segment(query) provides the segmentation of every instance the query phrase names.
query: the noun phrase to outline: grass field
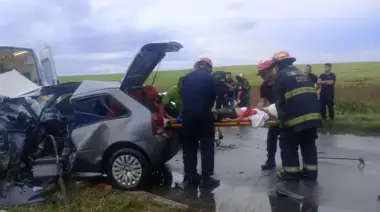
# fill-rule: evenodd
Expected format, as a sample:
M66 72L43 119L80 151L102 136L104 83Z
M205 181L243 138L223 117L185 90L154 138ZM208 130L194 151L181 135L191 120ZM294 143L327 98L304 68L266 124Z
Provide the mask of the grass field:
M368 62L366 63L341 63L333 64L332 71L337 75L336 94L336 105L337 119L334 124L328 125L330 130L341 130L345 129L351 131L363 131L380 132L380 62ZM228 71L235 75L243 73L253 86L251 100L254 105L257 100L258 96L258 87L261 82L260 77L256 76L256 66L250 66L245 66L216 67L214 71ZM155 84L161 91L164 91L177 83L178 79L191 70L181 70L179 71L163 71L157 72ZM118 81L122 78L123 74L111 74L109 75L100 75L64 76L60 77L61 82L92 80ZM313 71L317 76L323 72L323 63L313 65ZM155 71L147 80L146 84L151 84L153 77L156 73ZM302 70L305 65L297 65Z
M19 207L9 208L8 212L68 212L66 211L75 212L142 212L180 212L185 211L186 207L187 206L177 203L143 192L125 192L118 190L92 187L86 183L78 182L74 182L69 187L69 191L68 198L70 202L67 208L63 207L62 201L57 201L53 194L45 204L40 204L23 207Z
M380 86L380 62L370 62L366 63L347 63L333 64L332 70L337 76L337 85L340 87L351 87L352 85L361 86ZM189 72L191 70L180 70L178 71L159 71L156 78L155 84L158 88L163 89L169 88L177 82L178 78ZM245 66L216 67L213 71L230 71L231 73L236 75L243 72L252 85L257 86L261 83L260 77L256 76L257 71L256 66ZM110 74L108 75L85 75L65 76L61 76L60 79L62 82L75 81L81 81L85 79L92 80L102 80L109 81L120 80L124 74ZM313 65L313 72L318 75L323 72L323 64ZM151 84L155 71L147 81L146 84ZM305 65L297 65L302 71L304 66Z

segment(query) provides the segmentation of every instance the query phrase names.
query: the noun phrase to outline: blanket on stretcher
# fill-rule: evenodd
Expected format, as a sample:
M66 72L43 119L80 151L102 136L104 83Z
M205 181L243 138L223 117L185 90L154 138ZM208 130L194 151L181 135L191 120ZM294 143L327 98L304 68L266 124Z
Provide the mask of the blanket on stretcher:
M219 121L216 122L216 126L250 126L253 128L263 127L263 126L268 124L271 125L276 125L277 113L277 111L274 104L267 107L262 110L258 109L253 109L256 111L252 114L254 115L249 116L249 121L245 120L239 121L223 121L219 122ZM181 124L182 125L180 120L175 121L165 120L165 127L181 127Z

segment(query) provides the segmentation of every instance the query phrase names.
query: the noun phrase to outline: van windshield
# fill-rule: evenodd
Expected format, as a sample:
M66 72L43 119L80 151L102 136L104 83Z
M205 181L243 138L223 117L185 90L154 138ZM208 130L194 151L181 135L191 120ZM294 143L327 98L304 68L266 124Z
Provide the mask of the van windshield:
M39 80L37 71L36 60L35 55L34 55L32 50L20 48L8 47L0 47L0 74L15 70L17 71L30 80L37 84L39 84Z

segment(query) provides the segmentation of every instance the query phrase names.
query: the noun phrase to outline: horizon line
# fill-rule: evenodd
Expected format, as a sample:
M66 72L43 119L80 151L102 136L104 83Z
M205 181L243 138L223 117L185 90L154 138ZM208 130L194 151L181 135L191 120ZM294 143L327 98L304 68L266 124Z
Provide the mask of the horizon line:
M63 75L59 75L59 77L79 76L92 76L97 75L95 76L102 75L116 75L125 74L122 72L118 73L108 73L90 74L81 74ZM361 61L359 62L334 62L336 63L329 62L332 64L342 64L361 63L380 63L380 61ZM236 65L220 66L216 66L213 68L221 68L230 67L249 66L256 66L258 65L248 64L242 64L240 65ZM295 63L295 65L322 65L326 63L324 63ZM157 70L159 71L163 71L167 72L174 71L182 71L191 70L191 68L187 68L189 69L180 69L162 70Z

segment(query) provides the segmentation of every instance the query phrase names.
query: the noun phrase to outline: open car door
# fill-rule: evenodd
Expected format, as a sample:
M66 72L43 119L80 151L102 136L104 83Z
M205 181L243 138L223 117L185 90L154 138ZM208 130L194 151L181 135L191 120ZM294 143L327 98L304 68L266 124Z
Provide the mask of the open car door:
M45 77L45 81L46 81L48 85L54 85L59 83L58 78L56 71L55 64L52 53L51 49L49 46L45 46L39 53L40 60L43 71Z

